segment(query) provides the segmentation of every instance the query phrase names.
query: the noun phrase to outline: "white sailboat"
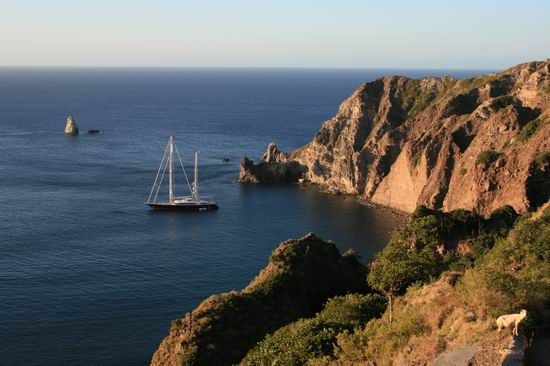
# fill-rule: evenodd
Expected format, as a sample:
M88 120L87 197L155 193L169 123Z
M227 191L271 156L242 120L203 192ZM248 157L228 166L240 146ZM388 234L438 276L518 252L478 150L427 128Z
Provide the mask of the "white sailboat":
M194 173L194 179L191 187L181 159L179 152L172 136L170 136L167 146L162 159L152 188L146 204L156 210L171 210L194 211L214 210L219 208L215 201L210 197L202 197L199 195L198 152L195 152ZM187 196L176 196L175 189L174 158L174 151L178 158L182 171L191 194ZM162 183L167 170L168 170L168 195L167 200L159 200L158 198Z

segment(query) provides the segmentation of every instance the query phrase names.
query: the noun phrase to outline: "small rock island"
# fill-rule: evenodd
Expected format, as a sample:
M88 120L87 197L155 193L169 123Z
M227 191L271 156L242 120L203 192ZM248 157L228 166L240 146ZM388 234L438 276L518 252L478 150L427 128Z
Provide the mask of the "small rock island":
M67 135L77 135L79 134L79 130L76 124L71 115L68 115L64 132Z

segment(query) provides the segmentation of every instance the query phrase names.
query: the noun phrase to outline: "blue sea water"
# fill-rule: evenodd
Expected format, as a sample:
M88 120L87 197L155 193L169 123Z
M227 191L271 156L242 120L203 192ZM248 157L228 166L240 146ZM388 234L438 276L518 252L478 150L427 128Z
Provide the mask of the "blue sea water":
M171 320L182 317L208 295L242 288L266 265L268 256L279 242L313 231L336 242L341 251L353 246L366 261L382 248L399 219L384 210L358 205L352 197L333 196L295 186L273 185L244 185L235 182L241 156L259 157L270 142L276 142L283 151L293 150L311 140L323 121L334 115L341 101L363 82L395 73L416 77L449 74L459 78L484 73L480 71L422 70L191 69L30 69L2 68L0 74L0 365L146 365L168 330ZM192 163L192 152L200 150L202 191L215 196L221 210L197 214L151 212L145 204L168 137L173 134L188 168ZM82 134L73 138L62 134L67 113L74 115ZM91 127L102 131L97 135L84 134Z

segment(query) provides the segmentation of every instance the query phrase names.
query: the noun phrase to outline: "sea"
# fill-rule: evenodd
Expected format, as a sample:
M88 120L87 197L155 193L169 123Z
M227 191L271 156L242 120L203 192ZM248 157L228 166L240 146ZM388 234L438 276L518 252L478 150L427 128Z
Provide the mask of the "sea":
M258 159L272 141L283 151L294 150L311 140L323 122L335 115L340 103L362 83L387 75L396 74L414 77L450 75L459 78L483 74L482 70L289 69L129 68L0 68L0 365L147 365L160 342L168 333L171 321L184 316L209 295L241 289L266 265L271 252L280 242L312 232L336 243L341 252L354 247L366 264L387 242L393 229L404 220L387 210L358 204L354 197L331 195L297 185L241 184L236 181L243 156ZM213 195L221 208L217 211L196 213L154 212L145 205L167 142L173 135L188 173L192 173L193 153L199 151L201 193ZM63 131L68 114L73 116L82 134L66 137ZM178 171L176 177L176 194L188 194L184 178ZM100 134L86 134L88 129L99 129Z

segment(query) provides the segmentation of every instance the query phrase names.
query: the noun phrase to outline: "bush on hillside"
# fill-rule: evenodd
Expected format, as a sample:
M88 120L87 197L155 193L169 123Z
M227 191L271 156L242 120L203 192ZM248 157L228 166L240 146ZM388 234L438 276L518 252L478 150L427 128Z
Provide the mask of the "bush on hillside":
M491 103L491 106L494 111L498 111L502 109L507 107L507 106L515 104L517 101L516 97L504 95L506 96L502 96L494 98Z
M534 160L534 164L537 169L541 170L550 165L550 152L546 152L536 156Z
M528 214L517 220L513 230L508 237L498 240L493 248L484 256L480 259L474 268L466 272L459 285L459 289L466 301L482 315L497 316L507 312L516 312L525 307L530 313L530 317L535 320L543 317L543 309L550 298L550 243L550 211L548 210L535 220Z
M525 142L528 140L540 130L547 122L547 120L542 119L539 117L535 119L530 121L522 127L520 131L517 136L518 140L521 142Z
M355 362L367 360L376 360L378 365L391 365L393 356L404 347L412 336L419 335L428 331L429 327L424 315L413 308L407 308L401 307L397 309L395 321L390 324L383 319L377 319L370 321L364 329L358 329L354 332L344 331L337 338L337 345L335 353L339 361Z
M494 150L484 150L480 152L476 158L475 164L477 165L484 164L491 164L497 160L499 159L502 154L501 152L498 152Z
M385 309L385 302L382 296L372 294L368 295L353 294L333 298L329 300L322 311L314 318L300 320L281 328L274 333L269 335L247 354L240 364L245 365L303 365L310 359L326 357L332 358L337 335L343 332L352 330L356 327L365 325L367 321L375 317L379 317Z

